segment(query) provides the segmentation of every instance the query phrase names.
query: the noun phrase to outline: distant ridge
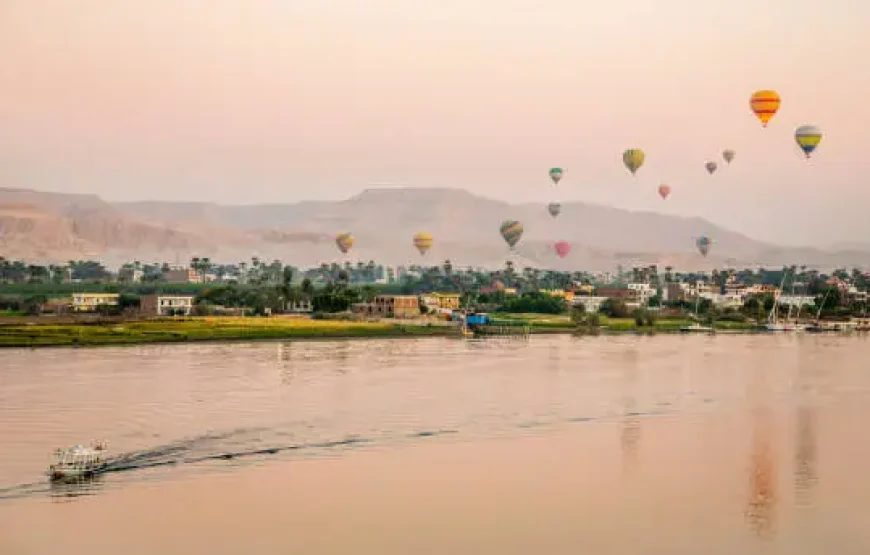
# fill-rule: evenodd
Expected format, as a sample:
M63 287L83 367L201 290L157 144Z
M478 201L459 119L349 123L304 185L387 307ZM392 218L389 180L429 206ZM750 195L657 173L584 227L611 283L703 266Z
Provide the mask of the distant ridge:
M43 262L98 258L113 266L128 260L187 260L193 256L207 256L217 261L236 262L255 256L305 266L328 262L371 260L387 264L440 264L448 258L457 266L502 267L509 252L497 229L503 219L518 219L526 229L516 251L536 267L563 270L604 270L648 264L676 267L681 270L797 264L826 269L836 267L865 267L870 259L870 248L823 249L784 247L754 240L701 219L632 211L577 202L563 203L559 218L549 216L545 204L512 204L482 197L461 189L433 188L370 187L342 201L308 201L280 204L224 205L208 202L179 202L157 201L109 203L96 196L0 188L0 256ZM413 233L423 230L434 234L436 244L424 258L410 244ZM357 242L346 258L334 247L334 234L350 230ZM708 259L695 252L693 238L705 233L715 240ZM560 260L551 249L555 240L571 242L571 254Z

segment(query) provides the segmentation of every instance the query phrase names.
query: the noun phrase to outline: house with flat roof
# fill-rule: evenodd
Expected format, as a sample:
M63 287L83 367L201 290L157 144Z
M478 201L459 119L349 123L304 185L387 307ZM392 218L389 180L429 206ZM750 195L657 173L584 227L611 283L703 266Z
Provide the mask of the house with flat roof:
M364 316L377 317L416 318L420 316L420 309L418 297L411 295L381 295L374 297L369 303L361 303L355 304L352 308L353 312Z
M194 304L195 296L157 293L144 296L140 299L140 311L143 315L154 316L187 316L191 314Z
M108 307L114 307L118 306L119 299L120 295L116 293L73 293L71 306L73 311L78 312L95 312L101 308Z

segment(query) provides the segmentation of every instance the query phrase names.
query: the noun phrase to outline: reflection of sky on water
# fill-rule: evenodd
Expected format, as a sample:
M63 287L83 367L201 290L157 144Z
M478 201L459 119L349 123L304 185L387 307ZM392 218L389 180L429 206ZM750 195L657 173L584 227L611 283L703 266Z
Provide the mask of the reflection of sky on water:
M796 380L794 384L796 402L795 419L795 446L794 461L795 469L794 482L796 502L800 505L811 505L813 490L818 481L817 471L816 418L816 409L815 405L817 396L816 377L821 361L801 345L802 349L799 354Z
M637 464L637 456L641 433L641 424L638 412L638 408L636 389L640 371L640 358L636 347L628 349L624 352L625 361L622 374L622 416L620 422L620 440L623 468L627 472L632 472Z
M778 498L777 484L778 474L778 463L771 435L771 417L769 404L771 393L766 371L754 372L749 382L748 398L750 403L751 419L751 440L749 474L750 484L746 512L746 518L751 528L760 538L772 538L776 532L775 523Z

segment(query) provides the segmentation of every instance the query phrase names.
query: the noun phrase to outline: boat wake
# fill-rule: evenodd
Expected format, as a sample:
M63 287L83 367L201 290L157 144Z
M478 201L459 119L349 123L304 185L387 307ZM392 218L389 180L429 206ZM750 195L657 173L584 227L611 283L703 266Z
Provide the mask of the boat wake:
M252 458L289 452L321 452L344 448L350 448L375 443L375 439L350 436L343 439L278 445L254 448L215 451L210 449L216 442L224 443L230 440L237 444L243 444L246 436L250 441L253 435L266 430L251 428L219 434L208 434L144 450L127 453L107 458L107 466L97 475L53 482L43 481L0 488L0 500L16 499L47 493L62 497L75 497L94 494L101 489L107 475L162 467L200 464L210 462ZM411 438L424 438L456 433L456 430L427 430L411 434Z
M289 443L277 441L285 433L267 428L248 428L219 433L211 433L143 450L126 453L107 458L107 466L99 473L93 476L54 482L46 480L0 488L0 501L23 498L47 494L59 499L71 498L96 494L121 474L165 467L179 467L229 461L256 460L264 457L292 453L307 457L333 453L337 450L357 448L363 446L382 446L405 443L427 438L461 434L458 429L432 429L400 434L373 434L369 437L349 436L337 439ZM565 424L612 420L615 414L597 416L583 416L515 422L507 427L518 430ZM669 409L660 408L646 412L633 412L622 417L652 417L670 413ZM467 439L479 437L471 427L460 435ZM488 428L482 435L488 436L498 431ZM269 444L263 438L271 435L276 442Z

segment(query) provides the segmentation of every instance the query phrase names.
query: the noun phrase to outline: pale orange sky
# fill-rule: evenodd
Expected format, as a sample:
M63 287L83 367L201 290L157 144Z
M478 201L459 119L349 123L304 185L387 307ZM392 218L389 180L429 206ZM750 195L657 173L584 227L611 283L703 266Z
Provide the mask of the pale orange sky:
M95 193L109 200L167 199L247 203L346 198L373 184L462 187L479 194L514 201L579 200L627 208L703 217L758 238L793 243L861 241L870 234L868 175L870 72L870 4L861 0L732 0L724 3L681 0L622 0L614 3L573 0L101 0L0 0L0 186ZM775 88L783 97L783 106L765 131L748 109L748 96L758 88ZM826 134L811 163L804 162L792 138L796 125L818 124ZM633 147L645 149L648 160L633 180L621 164L621 151ZM556 191L546 176L549 166L564 166L567 174ZM737 150L735 162L726 168L718 156L723 147ZM672 196L663 203L654 191L661 181L673 186ZM719 160L720 170L710 178L702 166L710 158Z

